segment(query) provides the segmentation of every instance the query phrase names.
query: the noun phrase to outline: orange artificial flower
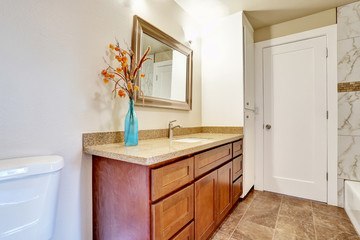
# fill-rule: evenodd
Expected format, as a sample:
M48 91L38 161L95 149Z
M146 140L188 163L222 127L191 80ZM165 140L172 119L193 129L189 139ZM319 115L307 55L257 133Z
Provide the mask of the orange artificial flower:
M120 97L124 97L125 99L126 95L125 92L123 90L120 90L119 89L118 94Z
M101 71L101 77L104 83L107 84L110 82L114 82L113 93L119 95L120 98L124 98L128 95L129 99L134 99L136 95L135 91L141 92L139 86L136 86L134 81L140 74L142 64L146 61L150 59L146 57L150 50L149 46L138 62L135 61L135 55L133 51L129 49L128 52L126 49L120 48L119 42L117 40L115 44L108 43L110 51L110 61L117 65L113 66L106 62L108 67L102 70ZM145 74L141 74L141 77L145 77ZM115 58L119 63L114 62ZM109 53L109 49L105 52Z
M143 74L139 75L143 78L145 77L145 74Z

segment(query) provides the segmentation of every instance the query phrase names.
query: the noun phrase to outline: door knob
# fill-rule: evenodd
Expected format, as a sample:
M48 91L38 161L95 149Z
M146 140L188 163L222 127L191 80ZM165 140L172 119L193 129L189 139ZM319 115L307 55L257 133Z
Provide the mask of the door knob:
M266 127L266 129L269 129L267 130L271 129L271 125L269 124L267 124Z

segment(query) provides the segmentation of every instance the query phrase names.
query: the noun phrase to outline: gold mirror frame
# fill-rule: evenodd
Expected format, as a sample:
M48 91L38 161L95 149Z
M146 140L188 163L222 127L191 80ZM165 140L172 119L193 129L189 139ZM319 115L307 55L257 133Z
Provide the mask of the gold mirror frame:
M132 46L137 62L145 51L141 48L142 44L142 40L143 32L150 36L185 55L187 58L186 88L186 102L167 99L153 97L147 96L141 96L139 93L135 98L135 105L140 106L154 107L163 108L183 110L188 111L192 109L192 79L193 51L189 48L175 39L165 33L157 28L136 15L135 14L133 21ZM136 80L136 85L141 87L139 77Z

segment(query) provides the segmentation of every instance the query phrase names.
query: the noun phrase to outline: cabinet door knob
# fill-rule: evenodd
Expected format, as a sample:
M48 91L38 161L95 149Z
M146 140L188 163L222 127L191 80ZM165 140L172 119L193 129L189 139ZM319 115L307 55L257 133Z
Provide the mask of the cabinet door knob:
M267 130L271 129L271 125L269 124L267 124L266 127L266 129L269 129Z
M247 102L246 105L249 105L249 102Z

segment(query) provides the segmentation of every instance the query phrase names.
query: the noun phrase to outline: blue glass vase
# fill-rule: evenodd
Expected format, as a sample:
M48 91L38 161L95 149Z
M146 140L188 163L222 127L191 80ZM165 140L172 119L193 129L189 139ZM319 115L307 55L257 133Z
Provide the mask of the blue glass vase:
M138 145L138 121L134 108L134 100L132 99L130 99L129 104L129 109L125 119L125 146L134 146Z

